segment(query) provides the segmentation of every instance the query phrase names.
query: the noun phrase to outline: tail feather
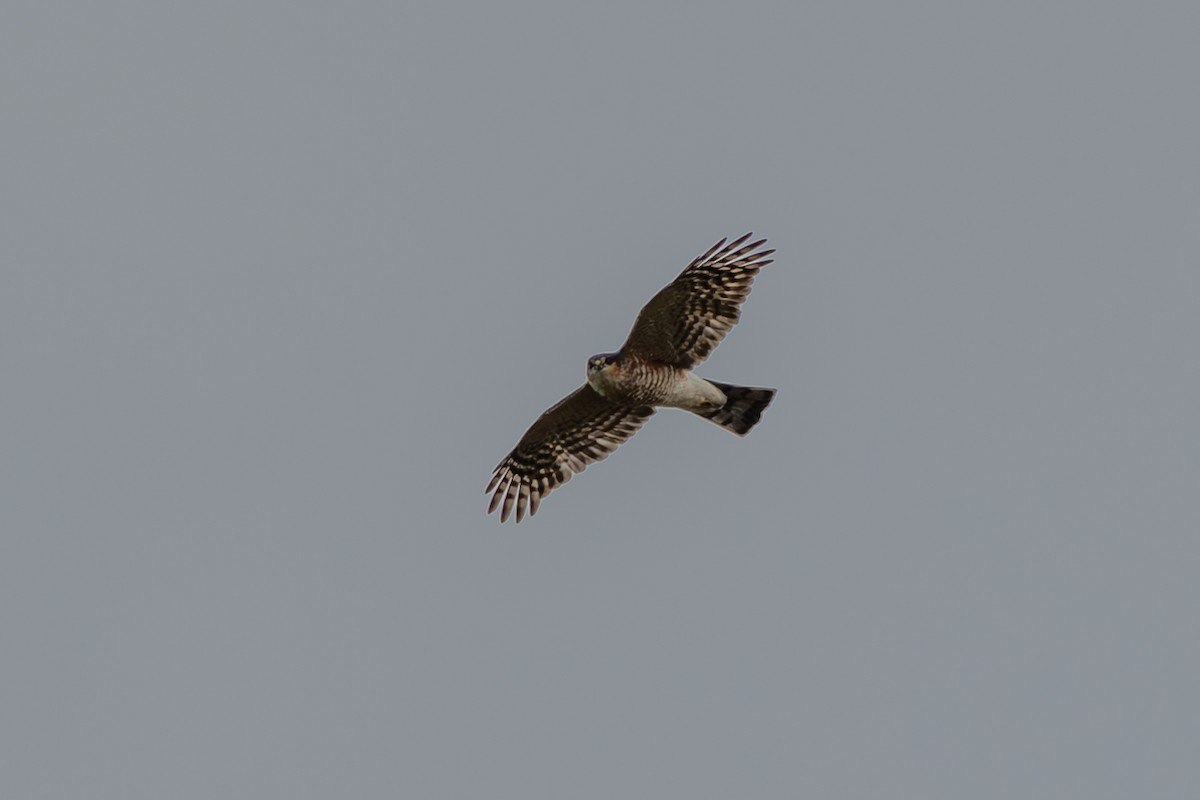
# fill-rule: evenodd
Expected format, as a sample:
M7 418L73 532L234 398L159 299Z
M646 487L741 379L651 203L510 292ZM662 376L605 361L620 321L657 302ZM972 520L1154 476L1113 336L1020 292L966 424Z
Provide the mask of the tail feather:
M712 411L695 413L738 435L743 436L758 423L763 412L771 402L776 392L776 389L737 386L709 381L725 394L727 399L725 405Z

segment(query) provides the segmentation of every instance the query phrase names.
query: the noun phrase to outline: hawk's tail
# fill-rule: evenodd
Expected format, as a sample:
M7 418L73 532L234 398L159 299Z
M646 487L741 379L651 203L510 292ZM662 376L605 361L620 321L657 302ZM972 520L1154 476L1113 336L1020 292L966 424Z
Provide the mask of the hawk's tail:
M712 411L695 413L742 437L759 421L763 412L771 402L776 392L776 389L737 386L709 381L725 394L727 399L725 405Z

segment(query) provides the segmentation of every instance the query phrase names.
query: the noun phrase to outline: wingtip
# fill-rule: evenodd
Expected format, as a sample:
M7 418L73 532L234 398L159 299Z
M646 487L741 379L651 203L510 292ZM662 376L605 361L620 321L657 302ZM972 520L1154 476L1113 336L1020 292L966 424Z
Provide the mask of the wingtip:
M731 241L724 249L729 250L735 250L750 238L753 234L752 232L748 232Z

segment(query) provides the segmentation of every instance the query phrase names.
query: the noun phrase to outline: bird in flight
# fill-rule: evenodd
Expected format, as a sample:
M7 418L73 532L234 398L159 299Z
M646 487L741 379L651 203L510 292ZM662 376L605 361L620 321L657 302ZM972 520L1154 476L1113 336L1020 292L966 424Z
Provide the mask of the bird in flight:
M761 250L765 238L748 244L749 233L731 242L720 241L688 265L675 280L657 293L641 310L624 345L617 352L591 356L586 365L587 382L541 415L497 467L484 493L492 493L488 514L501 507L500 522L506 521L515 507L518 524L527 510L534 515L543 497L589 465L602 459L633 435L660 406L686 409L738 435L745 435L758 421L775 394L774 389L730 385L702 379L691 370L705 360L739 319L740 306L750 292L752 281L774 250Z

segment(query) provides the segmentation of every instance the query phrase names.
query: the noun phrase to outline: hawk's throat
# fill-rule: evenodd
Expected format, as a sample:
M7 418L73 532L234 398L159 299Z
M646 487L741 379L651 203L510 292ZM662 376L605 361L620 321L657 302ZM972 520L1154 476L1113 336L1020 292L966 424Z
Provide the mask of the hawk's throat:
M615 372L619 368L615 365L609 364L598 370L594 371L589 370L587 378L590 385L597 393L604 397L611 397L617 393L616 380Z

